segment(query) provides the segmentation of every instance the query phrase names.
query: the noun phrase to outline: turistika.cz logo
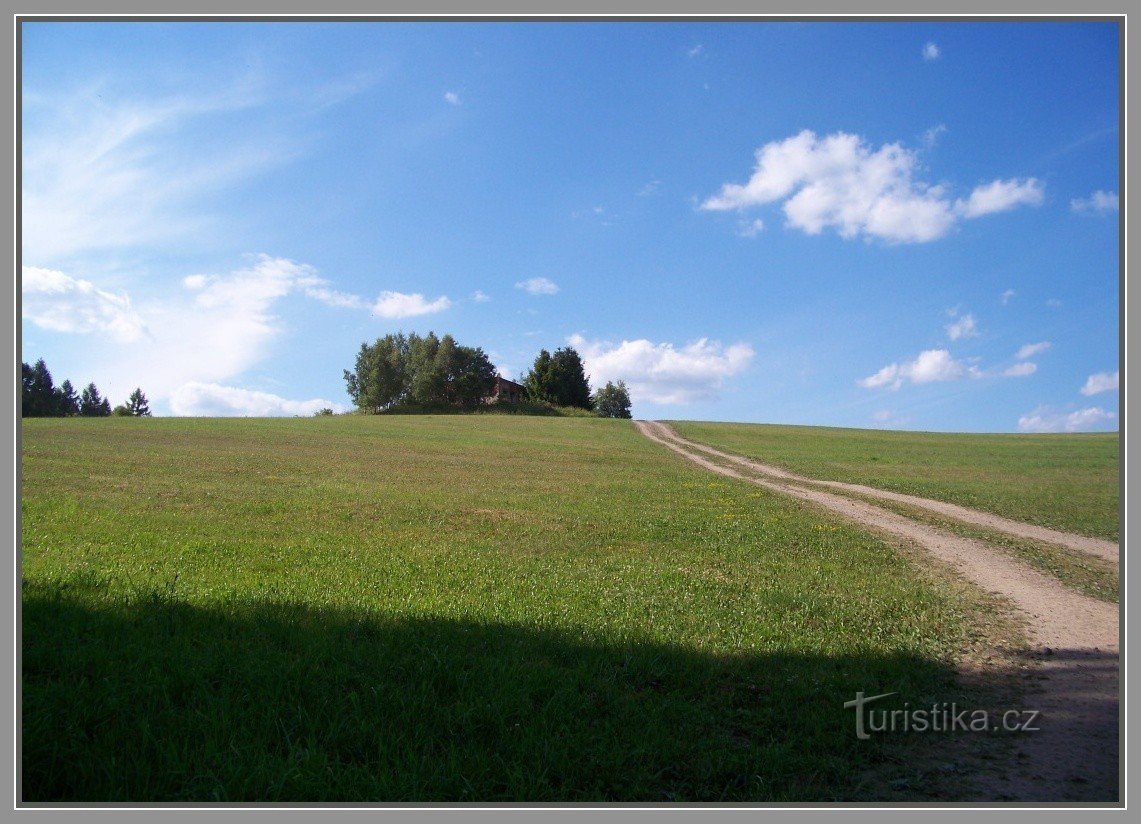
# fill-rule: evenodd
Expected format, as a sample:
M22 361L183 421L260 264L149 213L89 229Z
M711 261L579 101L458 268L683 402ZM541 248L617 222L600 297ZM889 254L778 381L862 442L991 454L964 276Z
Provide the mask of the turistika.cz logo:
M868 697L861 691L856 693L856 698L844 703L844 708L854 708L856 712L855 722L857 739L868 740L872 733L979 732L1033 732L1039 729L1035 724L1039 715L1038 710L1006 710L996 715L985 709L961 709L955 702L940 702L927 706L913 708L906 701L902 709L887 709L865 708L868 704L898 693L892 692Z

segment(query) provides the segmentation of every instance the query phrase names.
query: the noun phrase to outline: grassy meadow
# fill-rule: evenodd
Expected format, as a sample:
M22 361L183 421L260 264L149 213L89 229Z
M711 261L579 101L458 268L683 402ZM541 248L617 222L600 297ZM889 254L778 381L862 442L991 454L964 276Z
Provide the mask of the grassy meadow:
M1117 434L953 434L795 426L677 421L670 424L686 438L752 458L814 478L854 483L956 503L1033 524L1111 540L1119 540L1119 439Z
M495 416L337 416L302 419L24 419L22 426L22 797L23 801L632 801L825 800L877 797L883 788L869 777L906 769L914 749L938 743L919 735L856 740L852 712L841 706L857 692L895 692L913 704L959 698L952 663L971 635L976 608L960 590L916 570L904 556L875 537L749 484L713 477L645 439L626 421Z

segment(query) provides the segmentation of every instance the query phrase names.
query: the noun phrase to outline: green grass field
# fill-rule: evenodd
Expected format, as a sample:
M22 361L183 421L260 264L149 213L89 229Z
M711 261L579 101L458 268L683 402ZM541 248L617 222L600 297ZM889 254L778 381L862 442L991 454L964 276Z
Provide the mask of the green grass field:
M907 765L922 736L857 741L846 699L892 690L913 703L957 698L953 661L967 642L979 608L959 588L919 571L880 540L752 485L712 477L637 434L627 421L494 416L340 416L308 419L26 419L22 421L22 800L378 801L834 800L882 792L867 776Z
M1119 440L1117 434L949 434L811 427L678 421L670 424L684 437L819 479L849 482L956 503L1017 520L1106 539L1119 540Z

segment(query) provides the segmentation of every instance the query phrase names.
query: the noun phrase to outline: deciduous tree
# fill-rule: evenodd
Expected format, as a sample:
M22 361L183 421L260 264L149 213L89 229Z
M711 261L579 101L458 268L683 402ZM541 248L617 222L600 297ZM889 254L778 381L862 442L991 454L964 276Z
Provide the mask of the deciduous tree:
M617 384L609 382L601 389L597 391L594 397L595 408L599 415L603 417L631 419L631 401L625 382L620 380Z

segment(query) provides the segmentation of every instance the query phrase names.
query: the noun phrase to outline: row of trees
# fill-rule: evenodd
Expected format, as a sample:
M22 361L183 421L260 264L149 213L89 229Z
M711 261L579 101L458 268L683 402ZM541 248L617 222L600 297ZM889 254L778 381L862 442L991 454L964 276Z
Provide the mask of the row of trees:
M353 371L343 370L348 392L358 409L379 413L399 405L475 407L492 393L497 372L482 349L459 345L449 333L438 339L432 331L422 337L416 334L389 334L370 345L362 343Z
M347 391L359 410L376 413L402 406L476 408L493 393L497 372L482 349L459 345L449 333L440 338L430 331L426 336L399 333L386 335L372 344L362 343L353 370L344 370ZM630 417L630 397L624 382L610 383L592 395L581 358L574 348L566 347L552 353L542 349L529 373L521 381L529 402L593 410L605 417Z
M54 384L52 376L42 357L32 366L22 362L22 417L69 417L73 416L98 417L115 415L128 416L150 416L149 403L140 388L136 388L126 403L112 409L109 399L102 397L94 383L90 383L78 394L69 380L65 379L58 388Z

